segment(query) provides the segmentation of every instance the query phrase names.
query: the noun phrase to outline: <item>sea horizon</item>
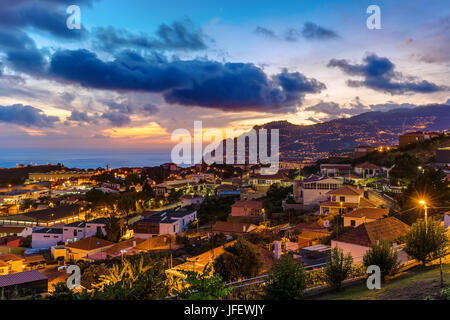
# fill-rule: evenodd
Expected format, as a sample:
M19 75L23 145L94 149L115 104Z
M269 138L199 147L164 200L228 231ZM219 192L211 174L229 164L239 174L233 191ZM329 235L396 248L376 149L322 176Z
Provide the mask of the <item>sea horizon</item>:
M29 165L41 165L62 163L66 168L91 169L95 169L99 167L107 168L136 167L157 166L167 162L171 162L171 150L152 150L106 149L100 149L96 150L90 149L36 149L30 148L28 149L2 149L0 156L0 168L15 168L18 164Z

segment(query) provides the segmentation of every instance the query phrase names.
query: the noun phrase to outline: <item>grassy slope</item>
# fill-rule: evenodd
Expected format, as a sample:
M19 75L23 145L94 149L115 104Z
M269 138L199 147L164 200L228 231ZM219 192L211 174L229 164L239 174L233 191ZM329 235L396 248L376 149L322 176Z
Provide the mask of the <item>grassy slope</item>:
M434 265L425 269L417 268L407 274L402 275L383 284L380 290L368 290L365 284L352 287L344 288L341 292L322 295L317 299L328 300L414 300L423 300L426 296L436 295L439 291L439 280L440 278L439 265ZM450 264L443 264L444 281L447 285L450 284Z

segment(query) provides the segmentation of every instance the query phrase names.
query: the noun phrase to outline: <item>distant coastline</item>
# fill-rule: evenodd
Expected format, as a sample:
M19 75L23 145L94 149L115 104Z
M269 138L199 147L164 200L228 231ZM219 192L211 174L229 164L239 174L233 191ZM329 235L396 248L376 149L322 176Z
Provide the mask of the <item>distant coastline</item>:
M3 149L0 153L0 168L13 168L18 164L22 164L26 165L30 164L35 165L55 164L60 163L69 168L87 169L110 166L110 168L131 167L159 166L161 163L170 162L170 150L165 151L129 150L108 150L54 149Z

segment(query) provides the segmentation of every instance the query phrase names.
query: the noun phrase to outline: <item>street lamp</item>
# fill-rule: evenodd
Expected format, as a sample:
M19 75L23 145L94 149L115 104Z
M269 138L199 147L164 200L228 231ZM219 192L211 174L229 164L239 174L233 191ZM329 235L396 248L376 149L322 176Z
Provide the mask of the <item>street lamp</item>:
M424 209L425 223L427 228L427 204L425 200L421 199L419 202L422 206L423 205Z

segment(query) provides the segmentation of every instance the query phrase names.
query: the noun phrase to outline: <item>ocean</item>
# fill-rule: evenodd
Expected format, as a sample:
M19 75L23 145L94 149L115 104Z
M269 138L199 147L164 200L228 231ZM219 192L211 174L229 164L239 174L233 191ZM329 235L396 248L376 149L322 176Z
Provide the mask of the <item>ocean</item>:
M108 150L54 149L0 149L0 168L9 168L16 167L17 163L26 165L31 164L36 165L55 164L60 163L69 168L74 168L85 169L103 167L109 166L110 168L156 166L166 162L171 162L170 150L164 151L122 150Z

